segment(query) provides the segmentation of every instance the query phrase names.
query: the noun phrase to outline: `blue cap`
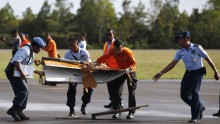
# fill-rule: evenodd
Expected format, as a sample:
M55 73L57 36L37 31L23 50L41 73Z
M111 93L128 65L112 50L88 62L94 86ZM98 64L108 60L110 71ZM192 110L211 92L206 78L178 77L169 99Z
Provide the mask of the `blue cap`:
M40 48L41 46L41 48L46 46L46 45L43 39L39 37L34 37L33 40L34 44L35 42Z
M180 38L189 38L190 36L190 32L188 31L184 31L177 34L177 40Z

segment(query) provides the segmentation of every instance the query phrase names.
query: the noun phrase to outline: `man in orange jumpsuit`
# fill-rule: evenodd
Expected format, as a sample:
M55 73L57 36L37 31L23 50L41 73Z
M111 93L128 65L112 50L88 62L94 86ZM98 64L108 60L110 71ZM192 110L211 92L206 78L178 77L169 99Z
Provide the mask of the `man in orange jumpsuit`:
M110 82L108 82L109 86L112 91L112 95L115 97L112 97L113 109L117 110L122 108L121 104L120 92L120 88L123 87L123 84L126 79L127 79L128 90L129 94L129 99L128 101L129 105L127 106L132 107L136 107L135 88L136 90L137 84L137 79L135 71L136 71L136 60L135 60L133 52L128 48L124 47L121 41L117 40L115 40L113 49L110 50L108 54L105 54L98 58L97 61L98 63L102 63L107 61L113 57L114 57L118 65L118 69L127 69L125 70L129 72L128 73ZM127 119L131 119L135 117L134 116L135 110L131 110L127 116ZM120 113L115 113L112 118L120 118Z
M48 56L52 58L58 58L57 49L56 43L52 38L50 33L46 33L45 35L46 45L47 46L43 47L43 51L44 50L48 52Z
M48 52L48 56L52 58L58 58L57 47L56 46L56 42L52 39L51 34L47 32L45 35L46 46L42 48L44 50ZM48 85L52 86L56 86L56 84L48 84ZM44 83L47 84L46 82Z

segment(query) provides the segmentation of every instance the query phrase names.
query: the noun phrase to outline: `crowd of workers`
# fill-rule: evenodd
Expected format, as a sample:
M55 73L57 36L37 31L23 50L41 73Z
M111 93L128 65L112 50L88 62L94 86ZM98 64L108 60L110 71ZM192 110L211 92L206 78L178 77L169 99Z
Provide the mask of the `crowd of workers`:
M50 33L45 33L44 38L38 37L34 37L30 43L27 33L21 33L17 30L12 30L11 34L13 38L10 42L4 38L0 39L12 47L12 57L5 70L6 76L10 82L15 95L12 107L6 113L10 115L17 121L24 120L29 120L29 117L24 114L23 111L26 107L27 103L29 90L27 84L27 78L21 68L21 65L30 65L33 63L34 57L33 53L39 53L41 48L42 49L48 52L48 56L52 58L58 58L60 57L57 51L56 42L52 38ZM182 59L185 65L185 70L186 70L181 83L180 95L182 100L191 107L191 119L187 122L192 123L198 123L203 117L203 113L206 108L201 102L199 95L200 88L203 77L206 73L206 70L202 62L202 58L204 58L213 70L215 79L218 80L220 76L214 64L206 52L201 45L195 44L190 42L190 31L184 31L179 33L178 32L176 39L180 47L177 51L173 60L162 70L153 77L153 79L156 83L162 75L169 71ZM107 40L104 44L103 49L103 55L96 60L97 63L105 63L108 67L119 70L124 69L127 73L107 83L107 87L109 95L110 103L103 106L106 108L110 108L116 110L123 108L122 97L123 88L125 80L127 80L128 92L128 107L136 107L136 101L135 92L137 85L136 66L137 62L131 49L124 46L123 41L116 39L115 38L113 29L110 28L105 31L106 39ZM64 59L75 60L83 62L91 62L91 57L89 53L86 49L87 42L86 41L86 33L82 32L79 34L79 38L76 36L72 36L68 39L69 49L65 54ZM69 112L68 116L75 116L75 101L77 83L68 83L67 100L66 104L69 108ZM83 89L81 112L83 114L87 114L86 107L90 101L93 92L93 88L88 88L88 90ZM133 119L134 117L135 110L130 110L126 118L129 119ZM121 113L116 113L111 117L116 119L121 117ZM20 74L20 76L14 76L13 72L15 68ZM35 73L42 75L43 72L35 70ZM220 116L220 112L218 112L213 116Z

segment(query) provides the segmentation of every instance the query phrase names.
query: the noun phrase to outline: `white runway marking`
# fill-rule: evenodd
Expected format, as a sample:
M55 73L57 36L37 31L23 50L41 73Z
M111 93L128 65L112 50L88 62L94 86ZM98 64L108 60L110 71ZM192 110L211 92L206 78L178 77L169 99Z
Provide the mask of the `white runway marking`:
M68 107L64 104L60 104L42 103L28 103L26 111L36 111L47 112L52 111L50 112L57 111L63 112L67 111L67 112L69 111ZM181 110L180 112L176 111L173 110L168 112L156 110L149 110L148 108L144 108L140 110L137 110L136 114L134 115L144 116L155 116L170 117L187 118L185 117L190 118L190 114L186 113L181 113ZM12 103L10 102L0 100L0 108L6 110L11 107ZM96 106L98 107L87 107L87 111L89 112L94 111L104 111L109 110ZM205 115L205 118L213 118L213 116L209 115ZM80 106L76 106L75 108L77 112L78 111L80 110ZM128 113L124 113L122 114L126 114ZM212 109L214 108L209 108Z

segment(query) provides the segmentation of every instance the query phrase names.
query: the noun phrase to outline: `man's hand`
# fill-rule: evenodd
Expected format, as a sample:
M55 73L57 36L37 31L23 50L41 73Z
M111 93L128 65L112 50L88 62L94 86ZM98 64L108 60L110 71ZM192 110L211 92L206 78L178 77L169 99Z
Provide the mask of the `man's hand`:
M2 41L7 41L5 36L2 36L0 39Z
M35 65L37 66L41 64L41 61L39 60L34 60Z
M157 73L153 78L154 81L157 82L158 82L159 79L162 75L161 71L160 73Z
M45 75L44 71L35 70L34 73L35 73L41 76L45 76Z
M215 80L219 80L220 79L220 75L217 71L214 75Z
M24 82L28 82L27 81L26 75L22 72L21 74L20 72L20 78L21 78L26 81Z

